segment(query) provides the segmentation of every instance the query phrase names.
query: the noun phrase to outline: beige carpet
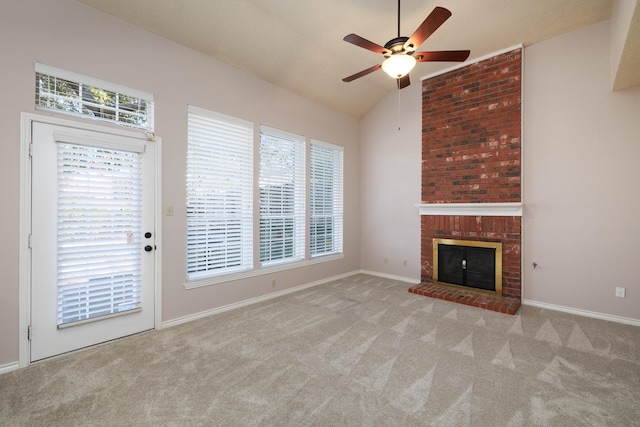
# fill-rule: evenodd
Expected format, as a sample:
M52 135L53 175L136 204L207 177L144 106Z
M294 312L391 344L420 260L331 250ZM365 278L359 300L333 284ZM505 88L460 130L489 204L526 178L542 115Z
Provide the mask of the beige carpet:
M44 361L0 376L0 426L425 426L640 426L640 328L527 307L511 316L407 293L408 284L364 275L357 275L269 301L164 330L151 332Z

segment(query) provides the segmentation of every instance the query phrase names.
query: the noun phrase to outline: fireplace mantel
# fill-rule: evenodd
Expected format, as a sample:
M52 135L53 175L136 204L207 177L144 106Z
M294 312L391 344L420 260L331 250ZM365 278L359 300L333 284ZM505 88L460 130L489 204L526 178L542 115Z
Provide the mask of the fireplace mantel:
M419 207L420 215L447 215L470 216L522 216L522 203L518 202L508 202L506 203L444 203L422 204L415 204Z

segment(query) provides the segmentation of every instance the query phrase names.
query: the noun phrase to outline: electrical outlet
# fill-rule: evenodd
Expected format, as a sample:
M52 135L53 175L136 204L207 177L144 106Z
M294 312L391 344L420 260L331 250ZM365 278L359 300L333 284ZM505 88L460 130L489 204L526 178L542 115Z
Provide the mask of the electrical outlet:
M403 260L403 266L405 266L405 268L408 264L407 260Z
M625 298L626 290L624 287L616 287L615 294L615 296L621 298Z
M387 264L388 263L388 259L386 256L384 259L384 263Z
M275 287L276 287L276 281L274 278L272 281L272 288Z

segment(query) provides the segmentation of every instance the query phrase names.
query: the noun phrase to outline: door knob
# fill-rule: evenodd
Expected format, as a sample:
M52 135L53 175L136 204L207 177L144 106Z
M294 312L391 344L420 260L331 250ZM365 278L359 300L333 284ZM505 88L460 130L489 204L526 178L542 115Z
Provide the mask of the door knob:
M146 232L144 235L147 239L152 237L152 233L150 232Z
M149 252L153 250L153 247L149 245L146 245L144 248L145 251Z

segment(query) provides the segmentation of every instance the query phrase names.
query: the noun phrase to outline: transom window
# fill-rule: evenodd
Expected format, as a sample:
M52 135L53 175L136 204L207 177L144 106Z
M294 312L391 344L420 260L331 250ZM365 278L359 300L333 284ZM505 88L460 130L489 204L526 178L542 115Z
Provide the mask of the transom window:
M124 125L149 131L153 131L153 95L133 89L41 64L36 63L36 96L35 101L36 109L47 110Z

